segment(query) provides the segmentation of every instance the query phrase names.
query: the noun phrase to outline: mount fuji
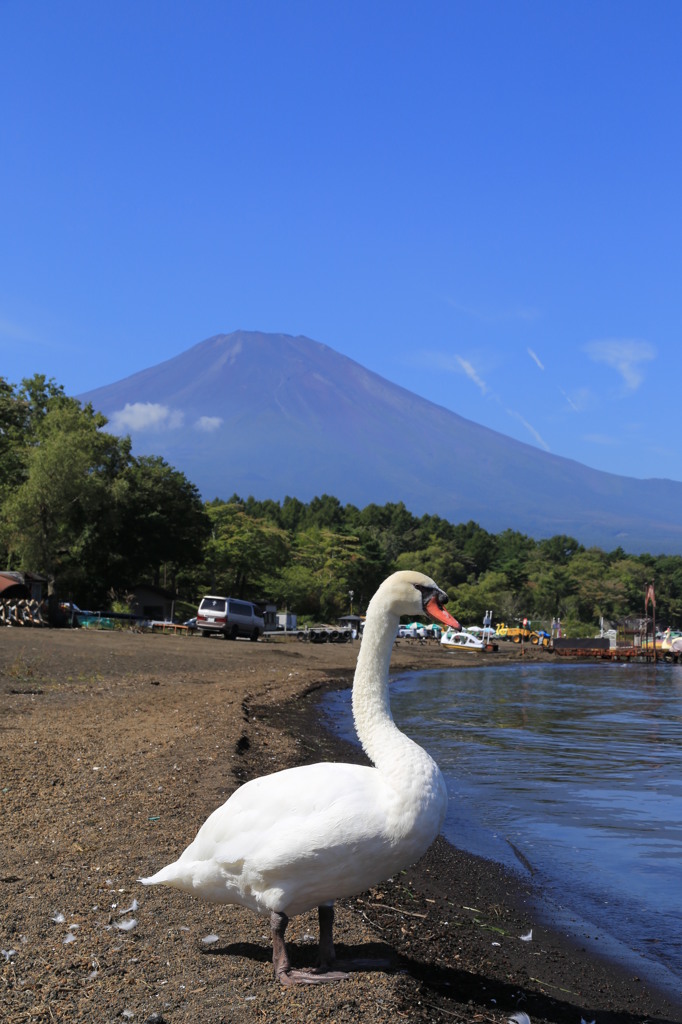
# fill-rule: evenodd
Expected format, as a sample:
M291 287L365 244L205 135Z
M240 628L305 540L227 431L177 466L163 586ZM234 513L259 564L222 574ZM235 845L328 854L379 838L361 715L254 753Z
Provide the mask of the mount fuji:
M288 495L304 501L325 493L361 507L371 503L403 502L414 515L436 514L453 522L474 520L491 533L513 528L537 539L566 533L588 546L596 545L608 551L620 547L631 553L682 554L682 483L660 479L639 480L595 470L574 461L548 453L477 424L392 383L323 344L304 337L243 331L213 336L174 358L78 397L109 417L109 431L131 435L135 454L158 454L187 475L206 499L239 496L281 500Z

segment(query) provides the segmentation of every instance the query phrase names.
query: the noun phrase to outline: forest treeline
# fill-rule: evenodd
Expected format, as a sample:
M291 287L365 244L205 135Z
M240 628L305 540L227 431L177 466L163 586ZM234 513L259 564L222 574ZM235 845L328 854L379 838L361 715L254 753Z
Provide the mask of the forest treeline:
M13 386L0 377L0 560L4 568L29 570L47 575L61 597L85 607L103 608L124 600L131 587L144 582L167 587L190 610L204 593L214 592L270 601L313 620L332 620L351 609L362 612L380 581L397 568L417 569L434 578L450 594L450 609L466 624L480 623L487 608L496 622L529 618L540 626L559 616L567 633L594 633L601 616L612 621L643 615L646 584L655 579L657 623L682 626L682 556L629 555L621 548L607 552L562 535L538 541L512 529L493 535L474 522L454 524L436 515L414 516L401 502L358 508L325 494L305 503L292 496L280 501L239 497L203 502L194 484L158 456L133 456L130 439L106 432L106 417L65 394L62 386L38 374Z

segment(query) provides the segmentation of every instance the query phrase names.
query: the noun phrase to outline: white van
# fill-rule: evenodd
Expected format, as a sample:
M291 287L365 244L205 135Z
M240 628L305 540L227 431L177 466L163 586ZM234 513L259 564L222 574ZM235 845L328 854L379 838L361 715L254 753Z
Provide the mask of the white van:
M218 632L228 639L235 639L240 636L247 637L253 641L257 641L264 631L264 620L261 612L256 606L249 602L228 597L207 595L201 600L197 614L196 629L205 637Z

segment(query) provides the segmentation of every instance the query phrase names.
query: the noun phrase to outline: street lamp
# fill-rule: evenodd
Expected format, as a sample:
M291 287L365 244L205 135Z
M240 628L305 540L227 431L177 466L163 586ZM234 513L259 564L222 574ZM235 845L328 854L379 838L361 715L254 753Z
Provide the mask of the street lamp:
M353 613L353 603L354 592L353 590L349 590L348 592L350 604L350 615L354 614Z

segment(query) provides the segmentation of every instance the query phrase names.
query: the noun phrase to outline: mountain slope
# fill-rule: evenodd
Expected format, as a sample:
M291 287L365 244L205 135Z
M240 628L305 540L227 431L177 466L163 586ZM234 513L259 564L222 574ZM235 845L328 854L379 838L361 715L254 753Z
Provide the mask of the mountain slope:
M131 434L136 454L158 453L187 474L206 498L239 495L278 499L291 495L305 501L324 492L362 507L371 502L403 501L414 514L435 513L455 522L472 519L494 532L510 527L538 538L563 532L609 550L619 546L631 552L682 553L682 483L663 480L637 480L597 471L522 443L481 426L389 382L324 345L304 337L241 331L209 338L166 362L81 396L109 417L111 429Z

